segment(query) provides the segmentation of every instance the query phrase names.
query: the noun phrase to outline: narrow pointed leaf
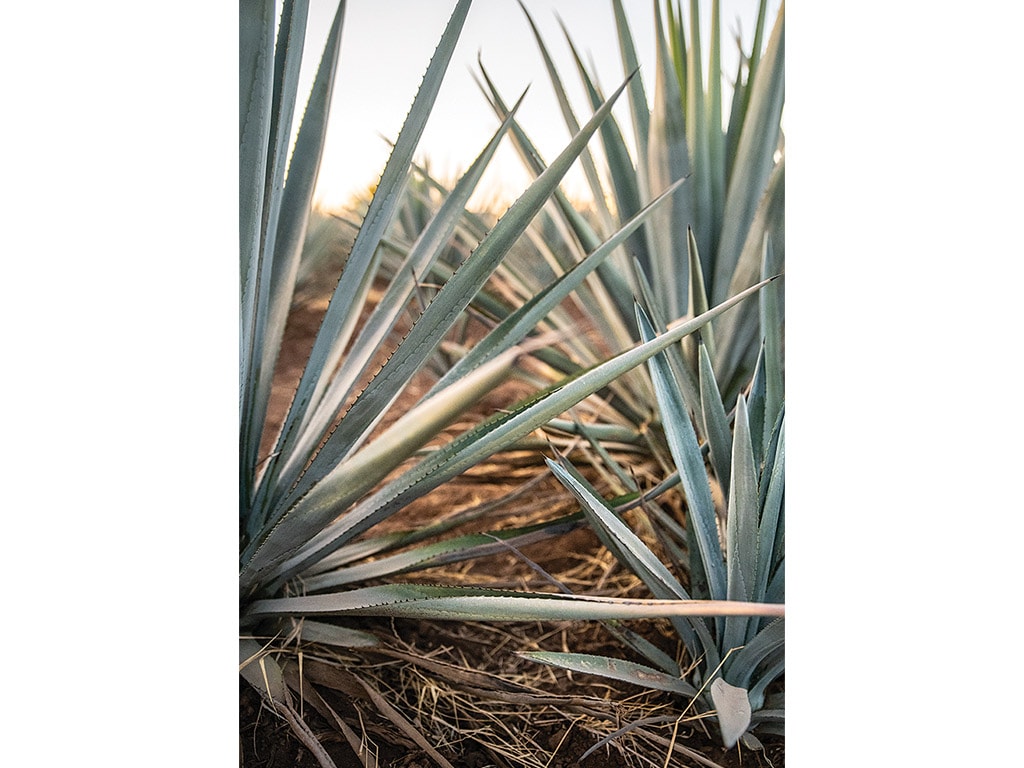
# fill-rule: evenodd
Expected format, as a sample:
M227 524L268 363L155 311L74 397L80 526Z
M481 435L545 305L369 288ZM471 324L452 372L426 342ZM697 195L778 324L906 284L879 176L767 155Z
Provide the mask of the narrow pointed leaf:
M642 636L626 628L621 622L613 621L604 622L605 628L625 645L631 648L637 653L656 665L662 672L676 679L682 679L682 672L675 660Z
M670 367L677 380L686 407L692 412L699 412L700 401L698 380L695 370L688 365L683 353L683 345L670 347L666 352ZM641 307L648 318L651 327L660 329L667 327L665 311L655 290L651 285L638 260L634 260L634 280L638 288L638 294L633 301ZM634 306L634 318L637 311ZM702 330L709 328L709 323ZM684 345L688 339L683 339ZM654 398L650 397L647 402Z
M273 89L272 75L275 15L273 0L260 0L241 4L239 10L239 197L241 255L240 264L240 277L242 284L242 318L251 317L255 296L255 281L254 274L262 229L261 215L263 208Z
M765 380L766 388L765 411L765 428L774 423L781 408L784 397L783 319L783 295L785 279L776 282L770 289L759 296L761 315L761 326L765 341ZM771 237L766 237L762 273L780 274L784 266L775 255Z
M637 182L637 176L620 129L613 115L600 126L600 136L615 199L618 218L621 221L633 216L640 210L643 204ZM562 28L576 64L579 75L591 102L592 107L596 109L603 99L599 90L590 74L585 67L566 27L562 23ZM632 254L646 263L648 259L647 246L643 237L639 233L630 238L629 249ZM634 69L629 76L632 81L637 73Z
M252 493L252 484L245 457L251 454L251 436L246 433L245 416L252 386L250 372L254 364L253 341L260 270L259 252L263 229L263 214L266 186L266 174L273 94L274 4L271 0L241 4L239 11L239 156L240 330L239 338L240 390L240 502L243 517L247 516Z
M725 498L729 498L732 454L732 437L728 419L714 375L709 354L705 345L701 344L699 348L699 377L701 393L702 417L703 430L710 447L710 459Z
M769 436L766 429L764 414L765 410L765 375L764 344L762 343L750 383L747 402L750 425L751 442L754 453L755 465L760 465L764 459L764 445Z
M642 200L649 196L651 188L647 176L648 143L650 116L647 98L642 78L638 77L631 81L629 92L630 113L633 123L633 130L636 142L636 166L638 182ZM638 70L640 66L633 38L630 31L622 0L613 0L612 4L624 73Z
M755 615L780 616L784 614L784 606L723 601L647 600L475 588L396 583L374 587L366 587L349 592L258 600L250 604L245 613L247 620L268 616L390 616L398 618L421 618L438 620L515 621L557 621L656 618L676 616Z
M719 0L712 0L709 51L707 104L707 120L709 184L710 215L709 224L711 254L715 254L719 234L721 230L725 195L726 163L722 117L721 18Z
M709 129L704 92L702 50L699 21L700 16L698 0L690 0L690 43L686 53L687 57L686 137L690 154L695 204L691 223L699 248L706 265L705 273L712 276L712 255L714 251L712 241L712 217L711 180L708 139Z
M683 680L647 666L624 660L590 654L541 651L537 652L520 652L516 654L525 659L584 674L589 674L617 680L648 688L666 691L692 697L697 695L696 689Z
M588 280L588 288L592 292L598 311L591 315L605 337L622 345L633 340L623 322L630 316L628 299L629 291L622 276L612 263L603 263L597 268L601 279L596 285L593 280ZM572 234L572 239L566 244L570 246L578 245L584 253L591 252L601 244L601 239L585 217L575 209L561 190L556 188L553 197L559 216ZM513 123L513 139L518 153L524 165L531 174L539 176L546 166L536 148L519 125ZM499 94L481 64L481 71L488 86L491 103L499 116L506 114L506 108Z
M560 482L573 493L582 506L593 527L604 533L606 540L610 540L613 553L626 565L639 576L659 599L690 599L685 589L643 542L612 510L606 501L594 493L580 476L559 463L546 459L548 467Z
M604 544L622 564L638 575L658 599L691 599L686 591L678 581L647 547L611 509L607 503L592 490L583 478L568 465L547 460L549 468L559 481L569 489L581 504L595 532ZM685 642L690 654L695 658L704 654L715 655L715 644L703 622L690 624L682 620L674 620L673 624ZM717 659L710 663L717 664Z
M756 582L758 541L757 534L759 512L757 478L750 441L749 425L745 401L741 396L737 404L733 442L730 491L728 499L728 510L726 540L726 562L728 573L728 600L749 600ZM722 645L723 651L742 646L748 639L748 623L745 619L733 620L726 619Z
M722 234L715 260L711 295L712 301L727 294L744 243L775 162L774 155L778 142L784 94L784 2L782 3L762 64L751 85L751 100L741 134L726 196Z
M680 473L688 508L688 524L696 533L700 559L712 598L724 599L727 593L725 571L716 523L716 518L703 459L690 417L665 358L661 355L652 357L648 363L654 385L660 413L672 456ZM638 307L638 319L642 338L649 339L655 334L646 316Z

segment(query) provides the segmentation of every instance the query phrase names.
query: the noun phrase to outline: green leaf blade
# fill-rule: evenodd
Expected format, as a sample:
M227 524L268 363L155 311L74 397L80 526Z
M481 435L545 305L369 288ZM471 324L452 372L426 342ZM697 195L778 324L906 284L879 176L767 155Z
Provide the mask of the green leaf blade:
M712 599L725 599L727 594L725 571L717 528L715 512L702 455L689 415L664 355L651 357L648 363L663 424L671 453L679 471L688 506L688 521L697 535L699 554ZM642 339L649 340L654 337L654 331L645 313L638 307L637 317Z
M698 694L695 688L681 679L644 665L624 660L589 654L539 651L516 653L522 658L579 673L595 675L628 683L651 689L662 690L694 698Z

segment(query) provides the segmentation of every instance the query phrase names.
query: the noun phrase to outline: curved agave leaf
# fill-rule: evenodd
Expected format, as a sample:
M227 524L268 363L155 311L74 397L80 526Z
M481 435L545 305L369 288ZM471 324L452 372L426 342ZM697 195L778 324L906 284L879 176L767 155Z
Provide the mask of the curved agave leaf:
M607 630L624 644L653 663L665 673L677 679L681 679L683 673L674 659L640 635L627 628L619 621L607 621L603 623Z
M737 402L726 532L726 563L728 575L727 598L735 600L750 600L753 592L757 573L759 501L756 470L754 466L745 399L741 396ZM721 647L723 651L742 646L747 640L749 621L726 619Z
M665 431L674 462L679 470L687 502L690 526L696 535L703 572L707 580L712 599L725 599L727 595L727 580L717 528L715 512L702 456L688 411L682 400L679 389L664 356L654 356L648 362ZM642 338L649 339L655 334L644 312L638 307L637 315Z
M784 606L727 601L648 600L476 588L395 583L330 594L265 599L254 601L246 609L242 620L250 621L269 616L390 616L398 618L422 618L438 620L515 621L553 621L657 618L677 616L784 615Z
M259 268L258 255L262 228L261 215L263 208L273 92L272 70L275 16L273 0L240 4L239 10L239 181L241 313L240 317L242 369L247 370L247 355L251 353L251 345L245 335L248 327L244 320L253 315L256 297L256 277Z
M785 628L784 619L778 618L756 634L746 645L726 658L723 665L722 675L733 684L749 689L754 679L758 667L773 656L784 653Z
M767 664L763 664L757 676L757 680L749 691L749 698L752 706L755 710L754 722L766 719L776 719L780 720L784 718L784 712L775 713L770 710L761 709L765 703L765 692L768 686L780 676L785 671L785 653L780 647L773 654L773 660ZM755 715L761 714L760 719ZM763 713L768 712L767 717Z
M732 436L727 415L718 388L714 374L709 353L705 345L701 343L698 350L699 360L699 378L701 394L701 406L703 429L710 447L710 459L724 496L728 498L730 486L732 446Z
M645 665L614 658L589 654L539 651L537 652L518 652L517 655L525 659L576 672L595 675L633 684L647 688L667 691L693 697L697 696L697 690L679 677L675 677Z
M637 574L657 598L689 600L690 596L678 581L645 544L618 517L608 505L570 465L547 460L547 464L556 478L576 496L596 533L603 543L621 563ZM706 654L713 667L718 665L717 648L704 622L700 619L690 622L678 619L672 622L683 639L692 658L696 659Z
M240 499L243 519L247 513L253 490L250 464L255 462L255 449L246 416L251 412L254 393L253 369L256 365L257 306L261 296L260 281L269 271L261 257L261 248L265 225L264 216L267 194L268 163L271 159L272 128L274 121L274 80L273 75L275 14L273 1L242 3L239 10L239 165L240 307L239 328L241 456L240 467ZM285 21L292 12L289 4L284 10Z

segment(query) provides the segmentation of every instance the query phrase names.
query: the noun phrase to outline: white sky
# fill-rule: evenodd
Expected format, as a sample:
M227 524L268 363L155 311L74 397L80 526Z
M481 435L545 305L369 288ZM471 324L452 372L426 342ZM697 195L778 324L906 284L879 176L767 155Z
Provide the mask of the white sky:
M343 30L343 42L331 121L316 196L318 203L329 208L342 205L353 193L377 181L389 154L381 135L395 139L435 47L455 5L454 0L349 0ZM531 87L518 117L547 162L554 158L569 138L529 25L516 0L479 0L471 7L457 49L422 139L417 159L429 158L435 175L451 178L469 165L497 129L498 121L474 81L478 52L507 104L513 103L527 86ZM591 114L558 19L565 21L582 56L595 62L601 87L607 94L624 79L610 0L524 0L558 67L580 122ZM509 141L505 140L479 187L474 203L500 197L511 202L529 181ZM649 97L653 94L654 46L654 14L651 0L624 0ZM731 78L737 64L733 33L740 29L747 47L753 36L758 0L722 0L721 17L726 39L723 45L723 67ZM312 0L300 100L303 104L336 6L335 0ZM563 185L572 196L587 197L587 187L578 168L573 168ZM622 130L629 135L628 107L624 98L616 112ZM774 0L768 3L769 31L780 3ZM702 42L705 57L710 24L705 18Z

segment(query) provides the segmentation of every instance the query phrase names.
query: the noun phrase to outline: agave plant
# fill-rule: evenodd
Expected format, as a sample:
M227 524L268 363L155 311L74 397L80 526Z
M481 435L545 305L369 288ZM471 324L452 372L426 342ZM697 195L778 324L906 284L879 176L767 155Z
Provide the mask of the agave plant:
M338 6L289 161L288 152L309 2L285 0L278 21L273 0L246 0L240 4L240 554L241 672L287 720L325 766L331 764L292 704L287 660L274 658L281 648L255 639L289 634L280 617L366 616L493 620L703 615L778 615L782 608L732 600L630 600L400 583L358 585L430 564L487 553L495 537L450 539L440 551L427 546L392 558L380 555L452 528L460 519L445 519L403 535L364 537L374 526L468 468L505 449L759 291L769 280L749 287L707 311L548 388L438 444L441 433L546 342L523 340L566 294L649 219L676 188L665 190L577 264L512 312L417 401L402 397L407 383L426 368L435 351L557 187L565 173L607 117L628 79L594 112L563 151L481 239L423 307L417 303L418 277L434 271L479 177L514 119L515 107L393 269L382 269L383 243L405 189L415 149L471 5L459 0L431 61L344 264L283 423L268 455L261 455L275 367L296 286L340 52L345 3ZM374 643L372 636L342 626L311 621L305 630L339 645ZM494 536L516 540L561 532L571 521L562 519ZM398 341L392 331L405 311L416 314L411 330ZM371 554L378 559L372 566L355 566Z
M563 196L555 195L557 206L551 213L562 236L561 248L580 257L676 181L688 179L681 189L615 252L589 282L592 298L581 307L607 340L638 339L632 317L632 302L648 281L657 314L666 319L697 315L759 279L766 269L762 259L766 239L770 240L775 261L767 270L784 263L784 154L782 124L784 97L784 2L766 45L767 1L761 0L752 47L740 59L727 108L721 80L722 41L719 2L711 2L711 37L705 63L699 24L700 2L690 0L688 36L679 3L655 3L656 64L653 103L650 107L643 74L631 80L627 89L633 143L629 146L613 114L598 131L605 163L598 163L588 148L580 154L596 210L592 220L575 212ZM731 400L751 375L762 337L757 315L749 305L717 320L703 333L723 394ZM570 133L580 127L562 77L533 19L523 6ZM624 72L636 72L639 66L635 44L621 0L612 0ZM567 29L565 37L577 64L577 73L592 106L603 102L601 85L585 64ZM523 127L514 122L512 136L526 168L537 175L545 164ZM482 87L498 116L507 116L509 109L481 63ZM694 380L697 366L696 346L687 341L687 362ZM639 399L645 400L650 390L632 377Z
M718 2L711 9L712 36L707 90L703 86L698 25L693 21L687 46L679 8L667 3L667 37L657 21L658 67L654 108L648 112L641 80L631 82L629 95L634 134L633 165L613 118L600 128L614 207L624 216L650 198L650 184L686 177L688 181L669 207L658 210L609 262L600 284L625 325L623 308L630 293L636 300L634 333L646 341L682 310L696 316L732 288L781 271L784 258L784 157L779 143L783 92L784 6L762 59L760 55L766 4L762 1L753 48L736 77L728 128L722 128ZM657 507L649 504L654 529L679 571L689 575L689 593L593 487L563 459L549 466L576 497L605 545L660 598L740 599L770 603L783 601L784 378L782 286L774 286L761 293L760 309L750 304L701 330L700 340L670 348L649 363L656 407L671 457L671 481L681 481L686 501L686 530ZM672 620L694 665L687 681L674 661L641 644L628 643L657 668L582 654L530 653L534 660L680 693L692 699L699 713L714 712L724 745L754 741L748 729L781 727L781 694L766 705L765 690L784 670L784 629L781 621L691 618ZM535 25L527 13L569 126L576 123L561 81ZM613 1L625 68L637 66L633 44L620 1ZM615 221L593 160L588 171L601 224ZM606 452L599 456L633 499L639 488ZM579 243L596 236L563 205L562 217ZM583 84L593 100L601 93L570 40ZM514 125L524 159L540 168L527 136ZM710 489L715 481L729 504L717 514ZM492 102L500 115L508 111L488 79ZM599 429L576 424L561 428L596 434ZM744 377L753 374L746 397L738 394ZM698 19L698 2L690 3L690 19ZM644 398L641 381L633 403ZM712 482L705 466L705 454L710 460ZM728 416L725 402L735 402Z
M784 406L768 397L764 381L777 375L778 359L761 354L748 398L738 397L732 434L705 344L699 343L701 420L710 447L711 465L729 500L724 525L719 525L703 455L680 388L665 352L649 362L671 451L687 500L687 525L684 531L659 509L652 508L663 543L678 569L687 570L691 590L687 590L599 492L563 458L548 463L553 473L575 495L600 539L624 566L635 572L658 598L686 600L693 598L784 603L784 503L785 469ZM601 675L687 696L697 705L696 718L708 713L718 721L723 744L731 748L742 736L748 744L757 745L749 731L760 725L763 731L779 730L784 716L781 693L766 700L767 687L784 672L784 619L696 616L672 619L693 665L689 681L674 660L644 645L630 644L657 668L616 659L585 654L539 652L522 654L528 658L579 672ZM653 327L642 308L637 307L638 322L645 339L653 336Z

